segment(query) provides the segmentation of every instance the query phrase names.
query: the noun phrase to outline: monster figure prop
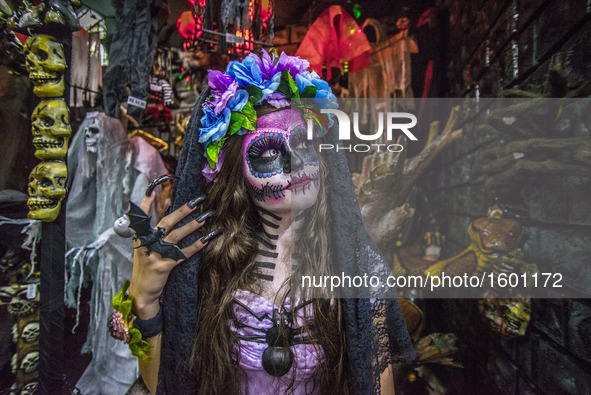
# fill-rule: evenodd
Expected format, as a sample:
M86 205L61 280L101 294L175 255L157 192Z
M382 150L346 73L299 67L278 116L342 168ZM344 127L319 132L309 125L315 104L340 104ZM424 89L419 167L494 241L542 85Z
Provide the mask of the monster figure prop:
M69 251L65 258L66 275L65 294L67 307L79 306L78 287L86 279L90 279L92 283L88 330L85 343L82 349L82 353L92 353L92 360L76 384L81 393L92 395L126 393L138 376L137 362L125 344L113 340L103 329L110 312L104 307L109 305L115 289L121 286L126 278L131 276L133 264L132 258L133 242L117 235L113 229L113 222L128 209L130 201L140 204L150 180L167 171L158 152L140 138L129 139L119 119L109 117L99 112L89 112L71 141L68 153L69 183L69 194L66 206L66 240ZM153 217L157 211L153 204L150 213ZM80 315L84 314L81 308Z
M69 120L69 111L64 99L51 99L49 100L44 100L34 109L31 119L32 123L33 143L36 149L35 156L42 160L60 160L65 158L71 134L71 128Z
M31 36L25 43L24 50L26 57L26 68L29 73L29 77L34 85L34 93L39 97L58 97L63 95L65 86L64 81L64 73L66 66L66 59L62 45L54 41L54 38L46 35Z
M87 117L87 123L83 129L84 135L84 141L86 146L86 150L90 153L96 154L98 150L97 144L98 142L100 131L103 127L101 118L97 116L99 114L95 112L88 114L91 115Z
M129 221L129 227L135 230L137 237L140 241L142 246L147 247L149 252L156 252L165 258L170 258L175 260L186 259L186 257L178 246L177 244L167 242L163 240L165 234L165 230L161 228L152 228L150 223L152 218L142 211L142 209L132 202L130 202L130 208L127 214Z
M480 218L475 220L470 224L468 232L472 242L465 250L456 256L439 262L424 270L424 274L440 275L442 271L453 275L467 273L479 275L488 270L503 271L499 265L506 265L514 257L522 235L523 229L519 223L511 219L495 218ZM503 257L503 262L497 263L499 256Z
M28 205L30 210L27 218L41 220L47 222L54 221L59 213L62 200L66 194L67 166L62 162L49 161L41 163L34 168L30 176Z

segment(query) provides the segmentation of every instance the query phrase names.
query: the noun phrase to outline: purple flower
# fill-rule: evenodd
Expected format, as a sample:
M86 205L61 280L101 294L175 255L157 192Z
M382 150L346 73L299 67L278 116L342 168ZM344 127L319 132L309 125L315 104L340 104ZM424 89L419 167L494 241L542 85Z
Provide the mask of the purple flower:
M262 50L263 54L261 58L260 58L253 53L250 53L248 56L252 57L259 67L261 71L262 78L267 81L271 75L272 76L275 55L273 53L273 57L264 49Z
M288 70L293 78L295 79L297 75L307 70L310 65L308 61L300 58L296 56L290 56L282 52L277 63L274 67L274 73L279 73L284 70Z
M215 114L219 115L228 104L228 103L235 95L238 88L238 83L230 76L225 75L217 70L210 70L208 74L208 84L213 90L213 99L210 104L213 106Z
M223 74L221 71L215 70L208 70L208 74L207 77L208 81L208 85L215 91L220 92L227 90L230 85L235 81L231 76Z
M280 108L286 107L290 106L290 104L288 100L287 101L285 96L277 92L274 92L267 96L267 102L274 107L279 109Z
M284 70L288 70L293 78L298 74L304 71L310 66L308 61L295 56L288 56L283 51L277 60L275 54L269 54L264 48L262 51L262 57L260 58L253 53L249 54L260 68L262 77L265 81L270 79L277 74L282 72Z
M130 340L130 336L128 330L129 329L125 323L124 324L123 315L119 311L115 311L109 319L108 324L109 331L112 337L118 340L122 340L125 344L129 344Z
M203 166L202 173L204 177L207 181L207 183L215 182L215 178L219 172L223 163L224 159L224 148L218 152L218 160L215 165L215 168L212 169L207 161L203 161Z

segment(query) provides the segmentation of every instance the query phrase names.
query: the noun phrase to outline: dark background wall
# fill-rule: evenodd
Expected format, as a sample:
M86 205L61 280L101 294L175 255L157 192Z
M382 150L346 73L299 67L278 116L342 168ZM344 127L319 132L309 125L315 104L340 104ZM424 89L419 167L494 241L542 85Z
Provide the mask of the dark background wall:
M540 265L543 271L561 271L567 265L570 272L568 282L575 288L589 293L591 257L591 174L541 176L530 173L509 187L485 188L486 176L479 171L490 158L491 148L502 148L509 142L505 135L465 129L463 138L443 152L424 180L423 189L438 209L443 231L447 238L441 257L447 258L459 253L470 243L467 232L468 224L476 218L486 216L487 208L497 201L507 209L507 216L518 220L525 227L526 239L522 247L524 260ZM495 97L503 90L518 88L545 95L555 94L549 81L551 69L566 80L566 91L573 92L589 81L591 70L591 4L583 0L555 1L470 1L448 0L442 8L450 13L450 31L448 77L452 97ZM553 394L591 394L591 299L532 299L532 317L526 336L512 340L501 340L484 327L478 315L475 300L428 300L427 314L431 330L455 332L463 345L461 359L466 368L446 372L445 383L454 393ZM588 133L575 136L589 139Z

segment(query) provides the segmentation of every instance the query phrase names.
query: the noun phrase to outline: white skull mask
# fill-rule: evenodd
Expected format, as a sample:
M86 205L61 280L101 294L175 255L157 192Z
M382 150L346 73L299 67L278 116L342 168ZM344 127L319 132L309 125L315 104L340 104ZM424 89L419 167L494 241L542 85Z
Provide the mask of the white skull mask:
M47 160L64 159L67 153L68 143L71 136L71 128L69 120L69 113L68 108L64 100L60 99L43 100L35 109L31 118L32 122L33 142L36 148L35 156L42 160Z
M25 325L21 333L20 338L24 340L27 343L31 343L37 340L39 336L40 330L40 326L39 321L32 321Z
M26 374L34 373L37 369L39 361L39 353L38 351L34 351L26 354L24 358L23 358L21 362L20 367Z
M26 384L22 389L20 394L23 395L31 395L37 393L36 391L38 384L37 382L33 382Z
M98 141L100 137L100 132L102 129L102 122L98 116L93 116L89 117L89 121L84 130L85 136L85 141L86 147L88 152L93 153L98 153Z
M30 175L29 192L30 197L27 202L30 212L27 217L30 219L37 219L49 222L53 221L59 213L61 202L66 194L67 166L62 162L42 162L34 168Z
M30 78L34 85L34 93L39 97L58 97L63 95L64 91L64 71L66 67L66 59L62 45L54 41L53 37L42 35L35 35L26 40L24 51L26 55L26 66Z

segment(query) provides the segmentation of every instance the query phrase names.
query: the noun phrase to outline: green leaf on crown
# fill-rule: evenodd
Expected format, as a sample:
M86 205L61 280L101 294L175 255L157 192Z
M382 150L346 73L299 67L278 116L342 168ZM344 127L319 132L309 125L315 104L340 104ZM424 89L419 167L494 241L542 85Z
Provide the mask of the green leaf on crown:
M285 96L288 100L294 98L294 97L299 98L299 93L297 85L291 76L288 70L283 70L281 76L279 85L276 91L277 92Z
M256 129L257 125L257 115L252 103L249 100L243 108L241 112L245 115L242 125L245 129L250 130L252 131Z
M219 153L221 150L224 144L228 137L224 137L216 143L214 144L209 144L206 149L207 157L208 162L211 168L214 169L217 162L218 162L219 158Z
M263 94L262 90L257 87L252 85L249 85L245 88L249 95L249 99L247 100L253 105L254 105L260 102L263 96Z
M299 98L300 96L298 88L296 83L290 73L286 70L283 71L286 72L287 72L287 77L292 95L292 97L294 97Z
M230 121L228 129L228 134L231 135L235 134L242 126L243 122L246 117L242 112L234 111L231 114L231 116Z
M313 85L307 85L303 90L300 95L303 98L315 98L317 91L317 87Z

